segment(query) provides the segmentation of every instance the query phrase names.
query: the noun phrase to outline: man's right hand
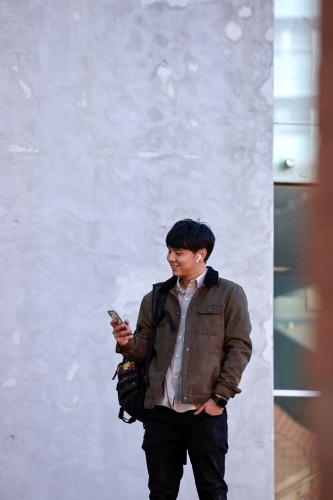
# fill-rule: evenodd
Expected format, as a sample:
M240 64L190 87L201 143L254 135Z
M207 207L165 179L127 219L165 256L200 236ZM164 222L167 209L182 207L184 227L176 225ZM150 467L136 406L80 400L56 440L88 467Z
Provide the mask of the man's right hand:
M118 324L118 319L116 318L110 322L110 324L113 328L113 329L112 333L117 342L120 346L126 346L130 338L132 338L132 331L130 327L128 319L123 322L125 323Z

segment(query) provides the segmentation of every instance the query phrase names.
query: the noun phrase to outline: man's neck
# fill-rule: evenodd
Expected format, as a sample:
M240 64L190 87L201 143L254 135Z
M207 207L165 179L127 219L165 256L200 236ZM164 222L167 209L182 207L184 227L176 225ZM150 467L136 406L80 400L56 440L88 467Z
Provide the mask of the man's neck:
M179 277L179 284L182 289L186 290L191 280L195 279L206 271L206 266L204 266L204 267L199 273L194 276L190 277Z

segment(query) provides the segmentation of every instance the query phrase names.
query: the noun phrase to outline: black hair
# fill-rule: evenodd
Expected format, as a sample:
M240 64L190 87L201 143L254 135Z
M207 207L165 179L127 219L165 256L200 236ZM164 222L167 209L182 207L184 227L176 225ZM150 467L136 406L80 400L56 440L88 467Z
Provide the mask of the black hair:
M175 223L169 231L166 237L166 244L168 248L182 248L191 250L194 253L203 248L206 248L207 254L204 260L207 261L213 250L215 242L215 237L209 226L205 223L198 221L194 221L190 219L184 219Z

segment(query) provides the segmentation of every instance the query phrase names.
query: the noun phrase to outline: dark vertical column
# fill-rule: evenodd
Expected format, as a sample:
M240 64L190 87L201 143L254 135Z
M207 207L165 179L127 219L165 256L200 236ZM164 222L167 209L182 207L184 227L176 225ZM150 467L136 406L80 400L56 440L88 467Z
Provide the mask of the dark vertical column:
M322 392L322 396L317 404L313 414L315 418L319 436L319 454L321 458L323 474L323 495L322 500L332 500L333 496L333 27L333 0L322 0L322 63L320 73L320 85L319 108L321 143L319 155L319 195L317 201L315 218L316 222L316 236L311 244L317 283L319 284L322 301L322 307L319 314L317 340L318 350L319 355L314 367L314 376Z

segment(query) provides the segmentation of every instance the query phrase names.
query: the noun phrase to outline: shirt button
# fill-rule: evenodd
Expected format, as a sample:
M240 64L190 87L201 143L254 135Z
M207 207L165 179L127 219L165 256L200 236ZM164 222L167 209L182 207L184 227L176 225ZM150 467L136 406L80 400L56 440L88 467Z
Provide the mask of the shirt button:
M186 350L187 351L191 350L187 347Z
M189 327L188 325L188 330L191 329L190 325Z
M188 300L188 298L185 299Z
M181 337L183 336L179 335L179 339L183 338Z
M177 354L176 356L178 359L179 355L179 354Z
M187 374L189 372L185 371L184 370L184 374Z
M184 396L183 399L186 400L187 400L187 396Z

